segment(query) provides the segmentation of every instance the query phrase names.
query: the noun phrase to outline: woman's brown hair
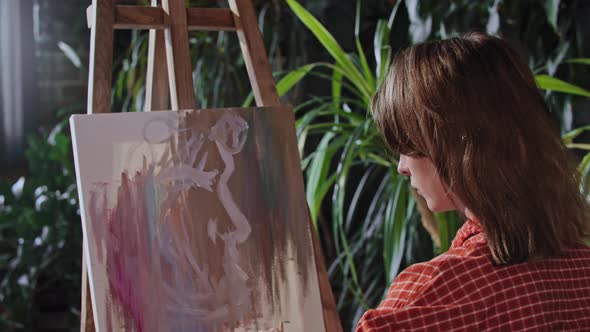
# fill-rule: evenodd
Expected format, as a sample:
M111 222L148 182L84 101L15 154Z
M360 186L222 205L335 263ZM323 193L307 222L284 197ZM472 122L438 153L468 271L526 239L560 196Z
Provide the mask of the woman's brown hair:
M516 263L533 258L557 255L565 248L576 244L589 235L588 223L590 215L587 202L578 189L578 174L575 161L563 143L546 104L526 63L505 40L474 32L459 37L415 45L400 52L394 59L389 73L372 102L372 113L387 145L393 152L411 156L426 157L433 161L440 176L451 192L477 216L487 238L492 260L497 264Z

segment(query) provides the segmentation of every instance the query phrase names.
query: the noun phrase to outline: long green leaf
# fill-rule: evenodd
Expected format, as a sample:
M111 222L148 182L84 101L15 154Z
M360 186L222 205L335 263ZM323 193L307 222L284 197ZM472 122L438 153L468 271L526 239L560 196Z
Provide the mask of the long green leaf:
M557 23L558 17L560 0L545 0L545 10L547 18L548 21L556 33L559 31Z
M277 92L279 96L283 96L295 85L315 68L319 66L325 66L325 64L317 62L319 63L307 64L289 72L277 82L276 86ZM252 93L250 93L245 100L242 105L242 107L248 107L253 103L254 97Z
M564 144L571 144L575 138L585 131L586 131L590 130L590 125L585 125L587 126L580 127L570 131L564 134L562 137Z
M307 201L310 208L312 219L315 224L319 212L320 204L323 198L320 188L322 184L326 180L331 161L335 151L329 151L328 146L335 135L333 132L327 132L320 142L317 148L316 155L313 159L307 173L307 182L306 186L307 196Z
M584 156L584 157L578 166L578 170L581 176L580 183L580 189L581 191L584 196L588 196L590 189L590 156L590 152Z
M369 184L369 180L375 169L375 166L371 166L365 170L363 175L358 183L355 188L353 196L350 203L349 202L347 214L345 222L345 229L347 230L349 229L354 217L358 214L356 209L357 205L365 190L365 187Z
M407 195L407 185L404 180L394 175L394 171L390 169L390 178L395 184L395 191L388 203L384 220L384 225L383 229L384 235L384 249L383 253L386 278L387 284L391 283L393 279L398 273L404 249L405 241L405 234L407 217L406 213Z
M356 156L358 148L355 143L361 132L361 128L357 128L348 138L340 159L336 172L338 178L335 184L334 188L332 210L332 215L334 220L333 229L334 234L338 234L335 238L335 244L337 251L344 251L346 259L346 266L340 266L345 274L349 269L355 288L359 291L354 291L355 297L359 302L364 303L363 295L363 291L360 286L356 265L354 261L354 257L348 242L347 235L344 226L344 203L346 192L346 187L348 176L352 163Z
M566 62L570 63L579 64L590 65L590 58L574 58L572 59L566 60Z
M378 20L374 36L374 53L376 61L375 74L376 72L376 88L379 87L386 76L391 62L392 53L390 45L389 46L391 30L397 14L400 5L403 1L396 1L394 6L387 21L382 20Z
M311 64L305 65L301 67L290 72L286 75L278 82L276 86L279 96L283 96L285 94L296 84L308 74L312 70L320 64L318 63L313 63Z
M449 250L451 243L457 232L460 227L461 221L457 213L453 211L448 211L450 212L435 213L435 217L437 218L439 227L439 236L441 245L438 249L438 254L443 253Z
M590 97L590 92L580 87L547 75L536 75L535 78L538 85L542 89L549 90L576 95L587 97Z
M341 71L337 70L333 70L333 73L331 81L332 83L332 96L333 100L332 102L333 106L335 109L340 107L342 90L342 82L343 76Z
M376 61L376 68L375 68L377 80L377 86L380 86L388 71L391 60L391 48L389 45L389 37L391 31L386 21L380 19L377 23L376 29L374 37L374 53Z
M372 73L368 63L363 49L360 40L360 8L361 0L357 0L356 6L355 25L355 42L357 47L357 51L359 56L362 70L366 80L367 80L370 90L373 91L375 90L375 80Z
M578 149L590 151L590 144L580 143L572 143L570 144L566 144L567 147L571 149Z
M370 97L373 91L371 90L369 85L362 75L334 38L323 25L295 0L286 0L288 4L297 16L316 37L324 47L332 56L342 69L345 75L359 90L364 95Z

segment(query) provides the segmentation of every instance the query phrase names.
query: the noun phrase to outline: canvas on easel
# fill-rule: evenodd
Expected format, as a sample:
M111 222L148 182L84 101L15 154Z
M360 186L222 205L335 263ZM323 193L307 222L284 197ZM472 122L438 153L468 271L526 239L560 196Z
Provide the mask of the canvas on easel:
M88 113L110 113L111 107L113 33L115 29L150 29L146 86L146 113L76 116L71 120L75 144L79 188L84 216L84 251L82 290L81 331L125 330L162 331L251 331L342 331L321 250L305 201L291 109L281 106L251 0L228 0L229 8L186 8L185 0L151 0L151 6L116 5L116 0L93 0L87 12L91 33L88 96ZM225 30L237 33L257 108L194 110L195 104L188 37L189 30ZM136 280L127 276L152 270L163 284L156 284L149 296L137 291L138 287L150 287L150 278ZM131 218L136 222L125 222L132 211L144 211L146 219ZM175 315L173 320L154 320L168 313ZM175 319L192 315L193 322L182 322ZM172 301L172 305L165 308L156 303ZM145 252L160 253L157 257L146 257ZM188 111L151 112L171 109ZM134 233L135 237L125 237L123 233ZM137 306L147 299L147 305ZM146 196L137 195L142 189Z
M81 196L83 227L89 257L88 268L98 331L154 331L325 331L319 285L315 265L310 225L302 221L308 218L291 108L249 108L90 115L78 115L71 118L78 183Z

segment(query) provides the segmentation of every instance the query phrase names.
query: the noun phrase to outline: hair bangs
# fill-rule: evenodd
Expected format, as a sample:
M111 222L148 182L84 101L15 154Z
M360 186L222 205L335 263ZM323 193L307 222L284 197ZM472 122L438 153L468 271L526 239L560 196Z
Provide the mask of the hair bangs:
M422 134L418 113L421 108L417 95L411 91L412 83L404 64L399 64L404 60L401 54L393 60L394 64L391 71L373 98L371 108L377 127L382 134L387 148L393 153L416 157L426 156L428 155L426 139Z

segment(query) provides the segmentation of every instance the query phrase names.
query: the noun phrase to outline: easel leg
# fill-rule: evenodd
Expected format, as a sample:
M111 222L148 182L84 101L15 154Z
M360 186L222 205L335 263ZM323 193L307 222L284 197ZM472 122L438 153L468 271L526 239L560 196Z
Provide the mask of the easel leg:
M81 287L82 291L81 302L81 312L80 310L81 319L80 332L94 332L95 330L92 307L91 298L90 288L88 280L88 272L87 267L86 254L85 249L83 249L82 270L82 278Z
M87 113L103 113L110 112L111 108L112 62L113 55L114 27L114 0L93 0L90 13L91 25L90 58L88 92ZM83 258L81 300L81 322L80 331L87 332L95 332L95 324L93 314L92 301L88 276L86 245L83 244Z
M316 231L312 221L311 214L309 214L309 221L312 239L312 242L316 267L320 289L320 295L322 304L324 321L327 332L343 332L335 300L329 279L324 257L319 239L319 235Z

